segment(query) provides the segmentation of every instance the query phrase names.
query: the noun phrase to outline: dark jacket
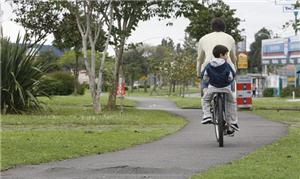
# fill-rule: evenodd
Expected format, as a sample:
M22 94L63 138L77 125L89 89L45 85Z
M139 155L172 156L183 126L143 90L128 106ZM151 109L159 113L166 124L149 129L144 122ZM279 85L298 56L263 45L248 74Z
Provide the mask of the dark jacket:
M230 85L233 80L235 76L235 72L230 65L226 62L222 64L219 64L213 61L206 66L202 73L202 77L208 79L208 83L213 86L218 88L222 88ZM218 60L217 58L216 60Z

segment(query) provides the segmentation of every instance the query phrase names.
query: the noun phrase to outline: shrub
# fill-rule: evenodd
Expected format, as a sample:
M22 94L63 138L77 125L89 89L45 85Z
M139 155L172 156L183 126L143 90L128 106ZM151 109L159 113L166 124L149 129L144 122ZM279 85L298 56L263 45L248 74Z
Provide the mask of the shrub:
M288 86L288 87L282 89L281 97L293 96L292 95L293 91L295 92L295 96L298 97L300 97L300 87L295 88L295 87Z
M144 85L140 85L139 88L144 88ZM150 88L150 85L147 85L147 88Z
M86 87L86 85L84 84L79 84L77 94L80 95L84 95Z
M277 89L275 88L265 88L263 92L263 96L266 97L274 97L277 91Z
M35 46L29 48L25 41L20 42L20 37L18 36L15 44L9 42L9 40L1 39L1 105L1 113L21 113L29 109L39 110L42 107L40 103L37 98L38 94L44 95L48 96L45 93L41 92L39 88L38 88L40 80L44 73L47 69L47 65L37 60L35 60L35 56L39 48Z
M50 95L69 95L73 93L74 92L74 88L75 80L71 73L59 71L60 72L56 72L50 73L46 75L42 78L40 88L46 93Z

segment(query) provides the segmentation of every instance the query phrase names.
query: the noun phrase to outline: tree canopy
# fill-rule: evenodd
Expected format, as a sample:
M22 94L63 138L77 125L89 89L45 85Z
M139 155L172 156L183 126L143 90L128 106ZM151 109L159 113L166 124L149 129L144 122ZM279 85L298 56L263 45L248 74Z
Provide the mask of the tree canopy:
M249 57L249 67L250 72L257 73L255 72L260 72L262 71L261 60L261 43L263 39L269 39L270 37L271 31L267 29L265 27L261 29L253 36L255 36L255 40L250 46L250 51L248 55Z
M230 6L226 4L221 0L219 0L215 3L209 4L207 5L199 3L191 2L190 3L188 7L190 8L185 8L185 11L182 12L182 15L190 20L190 23L186 29L186 33L187 31L190 35L190 36L198 40L203 36L211 32L212 32L211 25L211 20L215 17L221 17L224 21L226 25L226 29L225 32L233 36L233 37L237 42L242 40L240 34L241 30L237 29L240 23L240 19L238 17L234 17L236 9L230 9Z

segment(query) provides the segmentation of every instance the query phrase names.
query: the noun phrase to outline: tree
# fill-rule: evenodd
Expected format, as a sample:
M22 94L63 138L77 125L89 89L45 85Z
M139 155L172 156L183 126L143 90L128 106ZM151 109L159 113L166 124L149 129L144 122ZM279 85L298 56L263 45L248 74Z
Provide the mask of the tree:
M184 38L184 42L183 47L185 52L189 53L195 57L196 60L197 54L197 41L188 34L186 33Z
M81 52L82 44L82 40L80 32L79 32L75 14L70 13L63 13L63 18L58 27L54 30L53 35L54 33L54 38L53 45L57 47L62 50L71 49L72 49L72 53L67 53L67 57L73 57L73 59L68 58L68 61L64 64L68 66L65 67L69 67L71 64L71 68L69 68L73 71L76 81L77 81L74 86L74 94L78 94L77 93L79 86L78 80L79 74L79 70L82 70L79 57L83 54ZM104 47L105 39L105 33L101 28L100 34L97 41L96 48L97 51L103 51ZM73 60L75 62L74 63L70 61L69 60ZM81 17L81 21L85 18ZM73 54L73 51L75 55L70 55Z
M154 86L151 91L150 95L152 95L155 91L158 95L157 88L159 84L159 88L161 88L165 81L166 82L170 84L170 86L174 83L173 78L173 66L174 48L174 43L172 39L168 38L162 40L161 45L156 46L151 55L149 59L150 68L150 72L152 72L154 76Z
M102 91L103 76L106 54L110 37L112 27L113 17L113 5L112 1L95 1L90 0L86 1L75 1L75 4L71 2L66 2L65 6L67 7L69 11L75 15L77 24L82 40L82 51L83 53L85 66L89 77L89 87L93 102L93 108L95 113L98 113L102 111L100 100L101 95ZM96 82L96 45L99 39L105 20L108 20L108 33L105 44L105 48L101 59L97 83ZM91 49L91 57L89 62L88 55L88 42ZM85 17L84 18L83 22L81 17ZM107 15L108 9L109 11L109 15Z
M54 54L53 51L42 51L44 52L39 52L36 57L36 59L42 62L43 63L48 64L49 69L47 71L49 72L58 71L60 70L60 66L58 61L59 57Z
M146 20L150 17L149 13L149 9L150 3L146 1L113 1L114 13L114 20L116 23L116 25L113 25L112 31L112 35L113 39L112 43L114 47L116 60L115 59L114 82L110 90L108 104L108 108L112 110L116 108L116 94L117 86L119 82L119 78L124 76L123 69L122 70L124 48L126 41L126 39L130 36L132 31L137 27L138 22L142 20Z
M119 78L124 76L122 67L123 61L123 57L124 47L126 43L126 40L136 28L140 21L145 21L149 19L154 16L158 16L160 18L170 18L170 13L174 11L175 3L172 1L113 1L114 11L114 20L116 25L114 25L112 31L112 35L113 39L112 44L114 46L116 59L115 63L114 78L114 82L112 87L110 90L108 105L108 109L116 109L116 94L117 86L119 82Z
M236 41L241 41L240 30L236 27L238 27L240 23L240 19L235 17L234 18L235 12L236 10L232 9L226 4L221 0L219 0L215 3L205 5L205 3L193 2L188 2L190 3L184 5L180 13L184 16L190 20L190 23L186 29L186 32L188 32L190 36L198 40L203 36L211 32L212 32L211 25L210 26L211 20L215 17L219 17L223 18L226 25L226 30L225 32L233 36Z
M68 61L66 66L74 72L74 76L76 81L74 87L74 94L78 94L77 93L79 87L78 83L79 71L79 58L81 54L80 48L82 47L81 42L81 36L77 28L76 17L72 14L65 13L62 20L54 31L54 38L53 45L57 47L62 50L68 49L72 48L73 49L72 53L67 54L62 58L69 57L74 53L73 62L75 58L75 63Z
M191 45L193 41L189 42L185 41L185 45L183 46L186 48L182 48L180 44L177 44L175 50L172 42L170 39L171 43L166 43L163 40L163 44L170 44L166 46L168 50L168 55L163 59L164 74L167 78L169 85L169 94L170 96L172 92L175 92L176 86L180 86L180 95L184 96L184 93L186 88L191 80L195 78L196 74L195 68L196 60L196 52L192 49ZM188 43L190 43L189 47Z
M75 16L77 26L81 36L82 50L85 64L89 80L90 91L93 101L93 108L95 113L101 112L100 97L102 85L102 75L103 75L106 53L110 37L110 33L111 25L108 26L106 41L102 39L104 50L102 57L101 57L97 83L95 82L96 78L96 53L100 35L103 31L104 21L107 21L108 24L112 24L113 12L111 0L105 1L91 1L93 0L81 1L75 1L24 1L20 2L16 1L15 11L18 16L19 17L15 20L24 26L29 37L35 37L35 42L40 41L45 38L48 34L53 33L60 24L59 22L63 19L63 15L70 14ZM90 61L88 58L88 49L91 49L91 56ZM110 8L110 14L108 12Z
M176 62L177 58L176 57L177 53L180 53L181 49L180 45L181 44L177 45L176 50L173 40L170 38L166 38L168 39L163 39L161 44L165 49L167 53L164 55L163 62L163 73L166 77L169 84L169 95L171 95L172 89L173 86L173 92L175 92L176 80L177 67L178 67Z
M178 78L179 81L182 86L180 91L180 95L184 98L185 90L190 82L195 80L196 74L196 62L197 54L196 43L197 41L186 34L185 39L183 46L183 48L178 55L179 61Z
M47 35L51 34L56 28L58 26L61 19L61 9L58 3L54 1L14 1L13 7L13 11L16 15L15 21L20 24L25 28L25 40L33 40L33 44L39 43L43 41Z
M74 50L69 50L71 51L67 51L59 58L59 62L61 66L65 69L69 71L72 71L75 78L75 79L79 77L78 76L79 71L85 69L84 63L83 60L81 53L80 52L78 56L77 53L79 53ZM73 60L76 59L78 60ZM75 90L74 91L75 93Z
M185 91L189 84L192 80L195 80L196 74L196 60L195 55L192 54L187 51L183 51L183 52L177 55L176 64L177 62L176 77L176 78L181 85L180 90L180 96L184 97Z
M142 48L134 47L131 49L130 49L124 53L124 75L126 79L129 79L129 82L131 87L131 91L133 91L133 87L134 81L138 80L143 76L147 76L148 74L148 66L146 60L146 59L144 56L144 51Z
M154 85L150 93L150 97L155 91L158 95L157 89L156 91L157 88L160 75L160 73L162 62L163 60L160 58L158 56L156 52L157 52L157 47L153 46L145 45L143 45L143 49L144 53L143 55L145 58L145 64L147 67L147 75L148 77L150 73L151 74L153 75Z
M248 70L253 73L262 72L261 57L261 43L263 39L269 39L270 37L271 31L265 28L261 28L255 35L255 40L250 46L250 51L248 55L249 59L249 65L250 69Z

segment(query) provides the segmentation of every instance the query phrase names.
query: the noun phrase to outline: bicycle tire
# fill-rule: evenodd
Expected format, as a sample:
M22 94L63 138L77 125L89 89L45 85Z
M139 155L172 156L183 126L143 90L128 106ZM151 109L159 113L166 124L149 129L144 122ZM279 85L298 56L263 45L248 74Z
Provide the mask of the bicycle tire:
M217 106L218 110L218 114L217 112L218 120L218 124L219 134L219 138L218 143L219 141L219 147L223 147L224 145L224 138L225 122L223 112L224 111L223 107L223 103L222 99L223 100L220 94L219 93L217 102L218 104Z
M213 106L213 110L212 114L214 127L215 136L218 143L219 141L219 134L218 119L218 107L217 98L212 99L214 100L213 104L212 108Z

